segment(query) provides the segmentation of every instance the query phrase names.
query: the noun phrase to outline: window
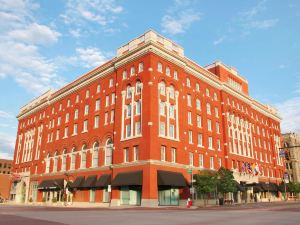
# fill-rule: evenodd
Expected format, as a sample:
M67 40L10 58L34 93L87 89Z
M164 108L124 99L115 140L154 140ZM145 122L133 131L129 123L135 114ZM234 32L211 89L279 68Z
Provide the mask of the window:
M112 140L109 138L106 143L105 150L105 165L111 165L112 163L112 158L113 144Z
M114 122L114 118L115 112L114 110L111 110L111 118L110 123L113 123Z
M207 97L211 96L210 95L210 92L208 88L207 87L205 92Z
M100 109L100 99L97 99L95 103L95 111L99 111Z
M109 81L109 87L113 87L114 83L114 81L115 80L111 79Z
M212 124L210 119L207 119L207 127L208 131L212 131Z
M127 117L131 117L131 110L132 108L130 103L128 106L127 104Z
M187 105L191 107L191 95L188 94L187 97Z
M135 70L134 66L131 66L130 71L130 76L136 75L135 74Z
M222 159L220 158L218 158L218 164L219 168L222 167Z
M64 137L66 138L68 135L68 127L65 127L64 132Z
M218 152L219 151L221 151L221 144L220 139L217 139Z
M83 132L87 132L88 130L88 120L84 120L83 127Z
M170 76L170 69L167 65L166 70L166 75L169 76Z
M191 83L189 78L187 78L186 81L186 85L187 87L191 87Z
M129 162L129 150L130 149L126 148L124 150L124 163Z
M76 95L76 98L75 103L79 103L79 95Z
M127 138L131 136L131 126L132 125L128 124L126 126L126 136Z
M165 95L165 81L164 83L163 81L159 83L159 87L160 93L161 95Z
M158 61L157 67L157 71L161 73L163 72L162 69L162 64L159 62Z
M108 107L109 105L109 95L107 95L106 98L105 106Z
M202 127L202 119L200 115L197 115L197 127L200 128Z
M219 135L220 131L220 127L218 122L216 122L216 131Z
M89 111L89 105L85 105L84 115L88 115Z
M212 137L208 137L208 147L209 149L213 149L213 141Z
M189 144L193 144L192 131L188 131L188 136Z
M65 148L63 151L62 160L61 172L62 171L66 171L66 160L67 154L66 156L67 152Z
M171 99L174 99L175 94L174 96L175 90L174 92L174 87L172 84L169 88L169 94Z
M219 118L217 117L219 117L219 112L217 107L215 107L215 117Z
M131 98L132 96L132 92L131 87L129 84L127 87L127 98Z
M192 113L190 112L188 112L188 124L191 125L192 125Z
M161 161L165 161L166 159L166 147L165 146L161 146Z
M160 105L160 115L165 115L165 102L162 102L161 100Z
M86 92L86 98L89 98L90 93L88 89Z
M56 132L56 140L59 140L59 137L60 133L59 128Z
M46 164L45 173L49 173L50 171L50 154L48 153L46 161Z
M165 136L165 123L164 122L160 122L160 131L159 131L161 136Z
M74 170L75 169L76 157L76 152L74 147L72 150L71 159L71 163L70 170Z
M141 135L141 123L140 122L136 122L135 125L135 132L137 136L140 135Z
M194 162L193 164L194 160L193 153L191 152L189 152L189 165L192 166L193 166Z
M208 115L211 115L211 107L209 103L207 103L206 106L206 110Z
M210 157L210 169L214 169L214 157Z
M71 101L70 103L70 99L68 99L67 102L67 107L70 107Z
M202 147L203 145L203 141L202 134L200 133L198 133L198 139L197 137L198 141L198 146Z
M169 127L169 135L171 138L175 138L174 131L175 127L172 123Z
M92 166L94 167L98 167L99 151L99 143L97 142L95 142L93 146L93 153L92 158L93 158L92 162Z
M108 112L105 112L105 123L103 124L107 125L108 123Z
M200 111L201 109L201 101L198 99L196 99L196 109Z
M141 113L141 103L142 102L138 101L136 103L136 115L140 115Z
M134 161L138 161L139 159L139 153L138 146L134 146L133 150L135 150L133 152L134 156L133 154L133 159Z
M99 126L99 116L95 116L94 119L94 128L98 128Z
M57 126L60 126L61 124L61 117L58 117L57 122Z
M98 83L96 92L99 93L100 93L101 89L100 83L99 85Z
M123 80L127 79L127 71L124 70L122 74L122 78Z
M69 121L69 113L67 113L65 117L65 123L68 123Z
M137 81L136 86L136 95L142 94L141 93L142 86L140 81Z
M94 203L95 202L96 190L93 188L89 190L89 201L90 203Z
M217 95L218 94L214 93L214 100L217 101L218 97L217 99Z
M86 167L86 152L87 146L85 145L83 145L81 153L81 166L80 164L81 167L79 168L85 169Z
M111 105L114 105L115 103L115 93L112 93L111 100Z
M139 74L141 72L143 72L144 68L144 63L142 62L140 62L138 66L138 70Z
M172 163L176 163L176 148L171 148L171 161Z
M174 105L170 105L169 110L169 114L171 119L172 117L174 120L175 116L175 112L174 114L175 108L175 106Z
M77 109L76 109L74 114L74 118L75 120L78 119L79 110Z
M196 83L196 91L199 92L200 91L200 87L199 83Z
M173 75L175 80L178 80L178 72L175 70Z
M57 150L54 155L53 171L53 172L57 172L58 161Z
M63 110L62 109L62 104L60 102L59 107L59 111ZM34 120L35 122L35 119Z
M199 167L202 168L204 167L204 158L203 154L199 154Z
M78 129L78 125L76 124L74 124L73 129L73 135L77 135Z

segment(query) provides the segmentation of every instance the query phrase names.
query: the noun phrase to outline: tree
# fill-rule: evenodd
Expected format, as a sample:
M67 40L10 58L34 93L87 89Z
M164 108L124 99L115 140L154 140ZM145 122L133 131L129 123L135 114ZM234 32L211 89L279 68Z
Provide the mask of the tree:
M194 175L194 179L196 180L195 184L195 188L198 194L201 195L201 193L204 197L204 203L206 206L207 200L208 202L207 195L207 194L215 191L217 183L216 181L216 177L212 174L207 171L204 171L204 172Z
M289 182L287 185L290 193L296 193L294 194L300 193L300 184L295 182Z
M233 172L230 170L226 169L222 167L221 166L216 175L218 184L218 192L222 193L224 198L224 194L227 193L232 192L230 193L236 192L236 182L234 179Z

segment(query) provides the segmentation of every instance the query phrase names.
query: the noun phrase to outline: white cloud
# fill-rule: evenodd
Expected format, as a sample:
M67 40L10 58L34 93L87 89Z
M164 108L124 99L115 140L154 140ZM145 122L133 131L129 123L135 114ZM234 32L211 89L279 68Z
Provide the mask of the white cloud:
M196 21L200 20L200 13L196 12L192 9L191 2L189 1L178 1L178 0L174 2L174 4L167 10L167 14L163 16L161 22L162 32L174 35L181 33L183 33ZM173 15L178 15L176 16Z
M64 83L62 78L56 74L56 68L53 62L45 57L41 54L39 45L46 45L57 42L59 37L61 34L48 26L40 24L33 18L33 11L40 6L28 0L18 0L4 1L0 0L1 7L0 10L0 18L5 18L5 20L0 20L0 45L0 49L6 54L0 54L0 78L9 77L13 79L23 88L37 95L51 88L54 88L60 86Z
M0 158L12 158L14 150L15 142L15 137L7 135L8 134L0 133Z
M221 36L221 37L214 41L213 44L214 45L218 45L222 43L223 43L223 42L226 38L226 36Z
M53 30L49 27L44 25L40 25L36 23L32 23L23 29L19 29L13 30L8 33L8 37L9 37L17 41L19 41L30 44L38 44L47 45L52 43L57 42L58 38L61 34L57 31Z
M65 23L77 26L85 26L86 22L90 22L98 24L102 27L106 27L107 26L115 21L117 15L123 11L123 7L119 5L113 0L87 0L83 1L79 0L68 0L65 13L61 15Z
M96 48L78 48L77 47L76 52L78 55L78 59L84 67L88 68L92 68L98 66L99 66L107 61L107 60L110 55L110 54L102 52L102 51Z
M289 99L281 103L277 103L276 106L282 118L281 128L283 133L290 132L296 132L300 133L300 97L296 97Z
M15 117L11 114L7 112L0 110L0 118L8 119L13 118Z
M78 38L81 36L80 31L80 29L70 29L69 32L73 37Z
M246 25L249 26L250 28L263 29L267 29L275 26L279 20L277 19L268 19L266 20L255 21L251 21Z

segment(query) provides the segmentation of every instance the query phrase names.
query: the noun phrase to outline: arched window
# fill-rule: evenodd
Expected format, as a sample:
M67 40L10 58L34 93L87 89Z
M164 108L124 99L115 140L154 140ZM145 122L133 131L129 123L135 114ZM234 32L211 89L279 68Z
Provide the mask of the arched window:
M136 75L135 74L135 67L133 66L131 66L130 71L130 76Z
M76 147L74 147L72 148L71 157L71 161L70 170L75 170L76 156Z
M98 167L99 161L98 162L99 158L99 143L97 142L96 141L93 145L93 154L92 158L93 158L92 162L92 166L94 167Z
M54 161L53 168L53 172L57 172L58 160L58 155L57 150L54 154Z
M142 82L138 81L136 83L136 94L138 94L136 95L141 94L141 90L142 86L141 88L141 83Z
M124 79L122 80L127 79L127 71L125 69L122 74L122 79Z
M99 85L98 83L96 92L99 93L100 93L101 89L100 83Z
M169 89L170 98L174 99L175 94L173 93L175 93L174 88L174 87L172 84Z
M210 96L210 92L208 88L206 88L206 96L210 97L208 96Z
M157 70L158 72L162 73L162 65L159 61L157 65Z
M110 138L106 141L105 150L105 165L108 166L106 165L111 165L112 163L112 159L113 147L113 143L111 138Z
M191 86L191 83L189 78L187 78L186 81L186 86L189 87Z
M169 76L170 76L170 69L167 65L166 70L166 75Z
M86 169L86 151L87 147L85 143L82 147L81 152L81 161L80 168L84 169L85 167Z
M46 164L45 173L49 173L50 171L50 153L48 153L47 156L46 160Z
M131 87L129 84L127 87L127 91L126 89L127 93L127 98L131 98L132 96L132 92Z
M144 66L143 62L140 62L138 67L138 71L139 73L143 71L144 70Z
M165 95L165 88L166 86L164 81L162 81L159 83L159 87L160 93L161 95Z
M196 83L196 91L199 92L200 91L200 87L199 83Z
M61 171L66 171L66 157L67 157L66 153L67 153L66 149L63 150L62 159L62 164Z

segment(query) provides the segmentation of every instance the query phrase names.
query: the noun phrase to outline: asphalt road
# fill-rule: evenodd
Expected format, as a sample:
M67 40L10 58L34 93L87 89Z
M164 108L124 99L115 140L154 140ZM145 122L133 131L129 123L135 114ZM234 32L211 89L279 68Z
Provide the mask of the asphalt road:
M127 209L110 209L88 208L64 208L52 207L30 206L18 206L0 205L0 225L61 225L65 224L78 225L86 225L90 224L105 225L154 225L158 224L167 225L224 225L228 224L233 225L300 225L300 203L282 203L280 204L260 204L244 205L236 207L224 207L201 209L179 209L175 208L171 209L167 208L157 209L133 208Z

